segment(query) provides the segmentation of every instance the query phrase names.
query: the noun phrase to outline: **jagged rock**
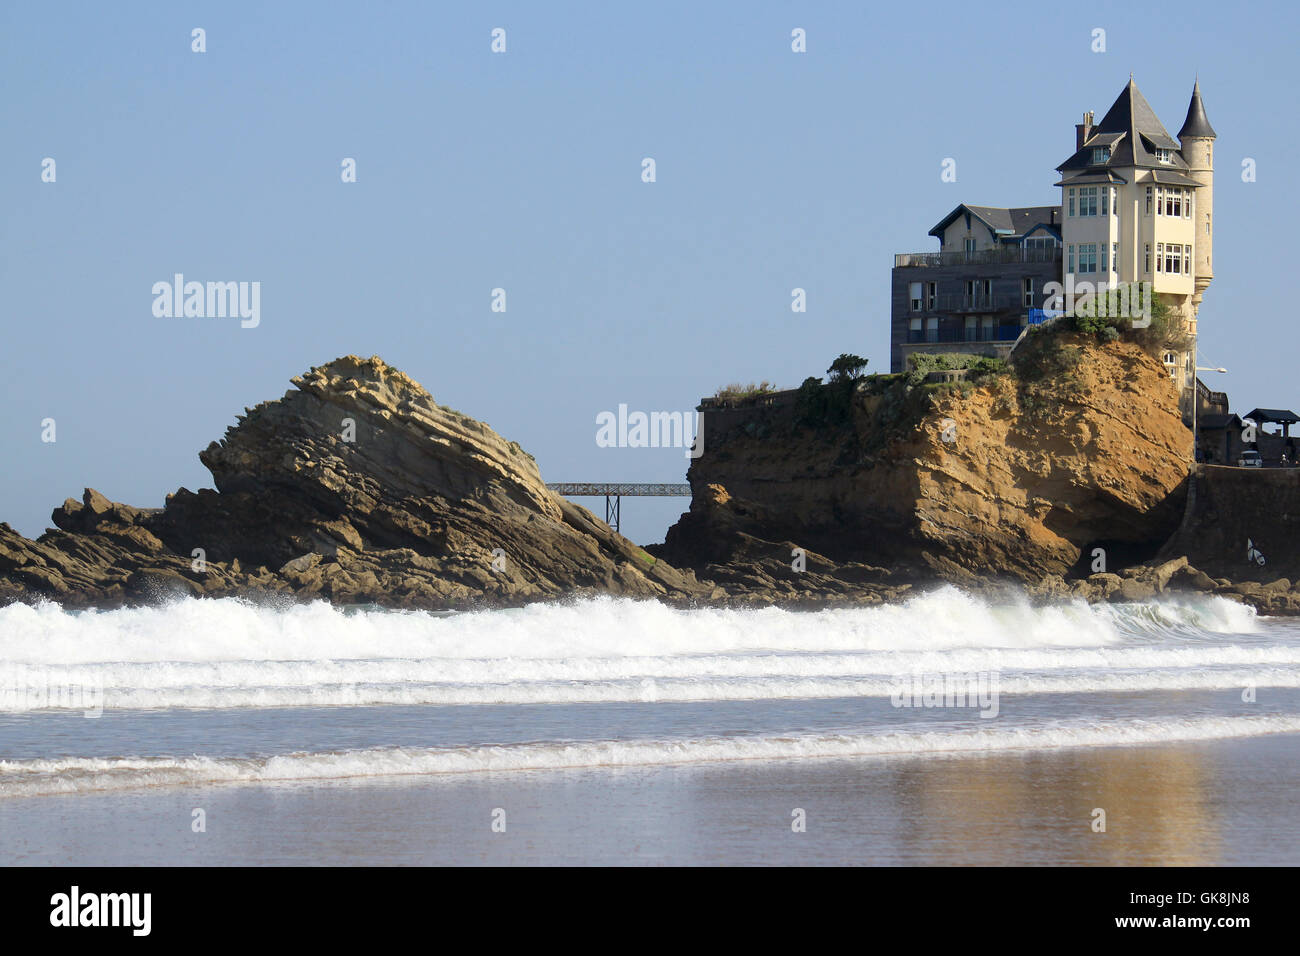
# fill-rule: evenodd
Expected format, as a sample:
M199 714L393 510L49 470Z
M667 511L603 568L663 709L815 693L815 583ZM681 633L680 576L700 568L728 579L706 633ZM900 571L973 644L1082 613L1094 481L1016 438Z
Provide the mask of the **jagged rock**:
M579 507L546 490L533 457L480 422L436 403L420 385L379 359L346 356L292 380L296 387L277 400L258 404L199 455L214 477L216 489L176 490L161 509L141 509L115 503L93 489L53 510L55 528L32 542L0 523L0 601L53 595L72 605L167 599L174 595L215 596L289 592L300 597L436 608L525 601L578 593L605 593L688 601L717 591L645 552Z
M704 577L711 566L749 561L757 542L795 541L834 560L891 567L899 577L974 583L999 574L1036 587L1046 575L1077 576L1100 545L1113 567L1151 558L1181 520L1188 470L1189 436L1178 412L1176 391L1161 363L1130 341L1101 345L1066 335L1063 346L1080 354L1073 368L1032 379L1039 356L1029 354L1017 377L1001 376L967 389L910 390L898 379L861 386L849 405L847 420L807 423L796 406L768 405L704 412L704 454L692 463L689 476L695 494L690 511L668 532L661 555L675 565L695 568Z

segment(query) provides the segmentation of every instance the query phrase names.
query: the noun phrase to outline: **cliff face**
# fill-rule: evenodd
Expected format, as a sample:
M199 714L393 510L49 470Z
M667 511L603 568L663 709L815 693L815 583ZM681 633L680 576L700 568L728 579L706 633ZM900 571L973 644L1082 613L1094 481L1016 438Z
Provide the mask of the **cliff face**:
M724 580L728 565L761 553L777 554L789 565L789 543L818 553L831 561L891 566L897 577L938 577L959 581L999 575L1026 582L1093 570L1092 548L1104 548L1108 568L1151 558L1178 525L1183 509L1190 439L1177 411L1177 393L1162 365L1133 344L1121 341L1103 345L1076 337L1044 335L1042 341L1017 353L1017 375L986 378L976 385L908 387L902 380L866 382L852 395L847 422L832 425L802 422L799 408L753 407L704 414L705 452L692 466L693 509L670 531L659 553L672 562Z
M216 490L176 491L161 509L139 509L112 502L90 489L53 512L54 529L32 542L0 523L0 600L49 596L72 604L109 604L179 594L208 595L278 594L425 607L454 607L487 600L506 603L588 591L648 597L687 598L707 595L689 574L680 574L545 487L533 458L482 423L437 404L420 385L380 360L347 356L298 377L283 398L255 406L199 457L213 474Z

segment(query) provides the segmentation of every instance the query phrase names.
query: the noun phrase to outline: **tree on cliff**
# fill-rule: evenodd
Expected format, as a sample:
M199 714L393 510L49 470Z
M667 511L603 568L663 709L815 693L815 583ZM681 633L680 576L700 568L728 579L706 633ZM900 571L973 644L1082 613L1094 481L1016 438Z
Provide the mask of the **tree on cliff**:
M868 360L856 355L848 353L841 353L839 357L835 359L827 370L831 383L854 382L864 377L864 370L868 364Z

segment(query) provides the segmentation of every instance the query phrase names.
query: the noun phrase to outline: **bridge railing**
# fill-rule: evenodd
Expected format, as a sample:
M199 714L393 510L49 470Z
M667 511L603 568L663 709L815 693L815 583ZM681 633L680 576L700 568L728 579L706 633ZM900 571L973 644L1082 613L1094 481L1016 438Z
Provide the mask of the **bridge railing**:
M680 496L691 497L690 485L683 483L548 483L545 487L559 494L569 496Z

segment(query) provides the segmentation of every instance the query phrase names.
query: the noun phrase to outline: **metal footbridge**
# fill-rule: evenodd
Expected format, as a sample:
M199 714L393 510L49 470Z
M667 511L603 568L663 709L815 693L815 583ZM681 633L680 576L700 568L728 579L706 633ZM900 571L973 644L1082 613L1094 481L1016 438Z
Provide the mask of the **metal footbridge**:
M566 497L605 497L605 522L617 532L620 528L621 496L672 496L691 497L690 484L680 483L581 483L547 483L546 488Z

